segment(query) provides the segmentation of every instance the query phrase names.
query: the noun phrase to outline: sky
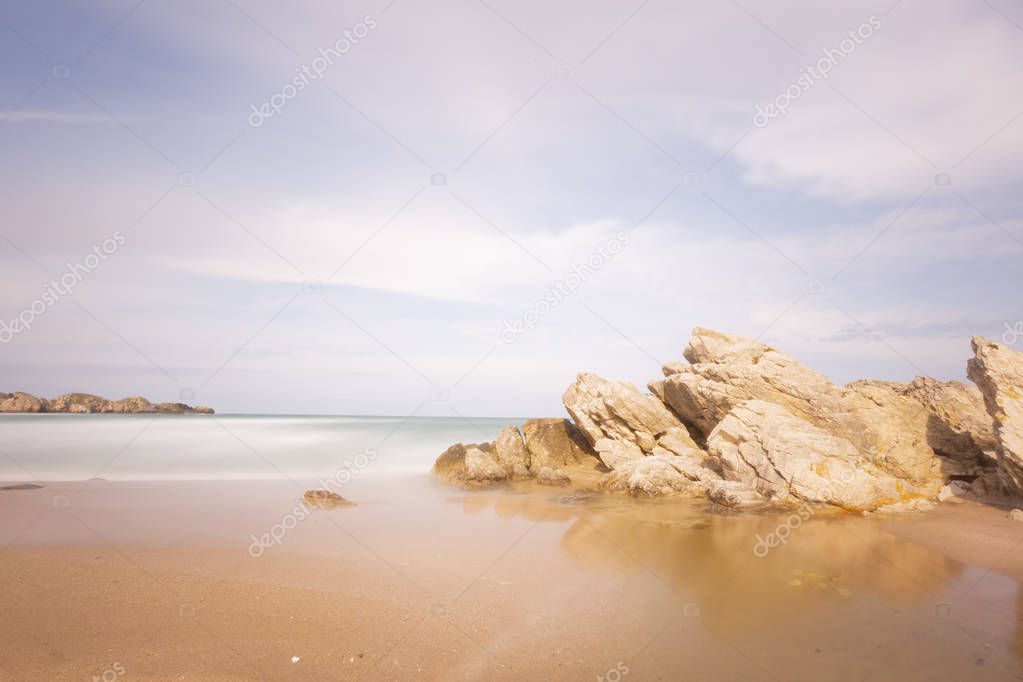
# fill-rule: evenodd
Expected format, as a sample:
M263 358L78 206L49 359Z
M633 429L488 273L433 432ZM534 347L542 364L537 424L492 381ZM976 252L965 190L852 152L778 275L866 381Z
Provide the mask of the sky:
M452 416L562 416L561 394L582 369L642 386L660 375L659 363L680 358L693 327L703 326L761 339L842 383L865 377L906 381L919 374L963 380L973 334L1023 345L1023 9L1007 0L810 2L743 0L737 2L468 0L280 3L258 0L1 1L0 9L0 391L22 390L49 397L69 391L192 402L240 413Z

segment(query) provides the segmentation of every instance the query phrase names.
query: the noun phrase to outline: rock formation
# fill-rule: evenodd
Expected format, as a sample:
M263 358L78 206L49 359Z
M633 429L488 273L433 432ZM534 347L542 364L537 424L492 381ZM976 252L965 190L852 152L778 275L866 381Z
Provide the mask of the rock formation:
M791 414L782 406L758 400L749 400L737 406L717 425L708 438L708 452L726 480L737 481L758 494L766 501L779 504L808 503L830 504L847 509L868 510L902 501L904 491L900 482L893 476L877 469L874 464L864 458L849 440L829 433L806 420Z
M974 357L968 363L968 376L980 387L988 413L992 416L996 443L997 463L999 475L1004 486L1011 492L1017 495L1023 494L1023 354L1005 346L980 337L973 337L972 342Z
M533 419L524 423L523 428L525 443L529 453L529 469L535 474L546 465L554 469L569 467L587 467L591 468L595 465L593 451L575 426L566 419Z
M501 465L512 479L519 480L530 478L530 470L531 456L524 439L518 428L514 427L506 427L499 435L494 444L494 453L497 463Z
M680 495L703 497L727 507L824 505L854 511L925 509L936 501L953 501L967 494L991 495L1006 490L1023 493L1023 355L981 339L974 339L976 357L970 361L969 375L981 388L919 376L908 384L863 379L841 387L786 354L752 340L697 327L683 354L688 362L670 361L661 368L665 378L649 382L647 394L627 382L611 381L584 371L563 394L563 403L571 419L530 420L519 429L507 427L494 443L452 447L438 458L434 471L467 488L533 478L542 483L630 493L635 496Z
M781 405L793 415L853 443L862 455L870 458L883 470L895 476L908 479L916 486L935 491L941 486L942 469L926 439L926 428L930 415L919 401L901 394L886 382L863 381L840 387L787 355L756 341L697 328L684 354L693 364L685 367L674 363L664 366L663 398L681 417L693 424L706 436L734 408L745 401L754 399Z
M144 398L136 396L113 401L94 395L82 393L68 393L49 400L36 397L26 393L17 392L13 394L0 394L0 413L64 413L85 414L102 413L125 414L150 413L175 414L214 414L214 409L207 407L192 407L183 403L162 403L154 404Z
M578 375L575 383L566 390L562 399L567 411L591 445L604 438L633 443L646 453L651 453L656 444L656 438L670 429L683 426L656 396L643 394L633 385L623 382L605 380L594 374L583 372Z

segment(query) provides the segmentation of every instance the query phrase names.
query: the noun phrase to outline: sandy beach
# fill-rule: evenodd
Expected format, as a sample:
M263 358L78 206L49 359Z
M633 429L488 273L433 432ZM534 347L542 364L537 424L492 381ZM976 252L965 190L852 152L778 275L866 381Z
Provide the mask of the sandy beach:
M302 486L291 482L89 482L0 492L0 578L5 586L0 625L2 679L380 679L566 679L849 680L1018 680L1023 651L1020 584L1023 579L1023 525L1007 520L1005 511L973 502L944 506L926 516L879 518L825 515L802 522L786 541L759 557L754 545L787 522L783 515L716 515L696 501L638 501L622 496L594 496L527 485L488 492L460 492L417 476L355 480L347 494L359 506L294 517ZM265 546L253 542L276 525L293 526Z
M1023 39L1023 1L651 2L647 0L424 2L54 0L0 4L0 682L179 680L643 682L1023 682Z

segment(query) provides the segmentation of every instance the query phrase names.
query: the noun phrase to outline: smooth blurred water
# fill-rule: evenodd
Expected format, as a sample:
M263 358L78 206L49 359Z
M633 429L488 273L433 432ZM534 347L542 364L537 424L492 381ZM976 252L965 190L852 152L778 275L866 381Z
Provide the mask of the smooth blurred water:
M136 415L15 415L0 415L0 481L69 481L100 477L111 480L181 480L302 478L333 476L341 467L357 468L360 475L428 472L435 458L452 443L492 441L503 427L520 422L512 419L474 418L315 416L266 416L228 415L206 416Z

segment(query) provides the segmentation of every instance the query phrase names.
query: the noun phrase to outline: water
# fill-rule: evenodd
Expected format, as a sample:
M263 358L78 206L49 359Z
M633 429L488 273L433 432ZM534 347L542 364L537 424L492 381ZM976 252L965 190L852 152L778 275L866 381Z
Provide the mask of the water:
M59 481L37 489L0 491L0 581L8 598L0 618L0 650L18 652L1 661L21 679L87 678L112 660L125 661L135 677L202 677L217 669L246 679L249 663L270 679L551 679L614 679L607 671L628 667L628 680L1001 681L1023 680L1022 530L1001 512L973 503L941 507L929 515L896 519L819 514L796 527L783 545L758 554L759 539L793 523L787 514L712 514L701 499L642 500L520 483L493 490L463 491L427 475L434 458L451 443L489 440L514 420L488 419L294 416L0 415L0 481ZM314 478L332 475L348 461L358 472L342 490L357 506L296 517L296 504ZM181 603L199 604L203 627L180 618ZM276 538L254 554L253 543L265 535ZM225 658L223 640L239 655ZM344 652L366 652L360 661ZM301 671L290 661L300 653Z
M219 415L215 417L154 415L0 415L0 481L72 481L100 477L109 480L209 480L331 477L342 467L358 469L360 475L426 473L437 456L454 442L480 442L494 439L503 427L521 422L513 419L477 418Z

